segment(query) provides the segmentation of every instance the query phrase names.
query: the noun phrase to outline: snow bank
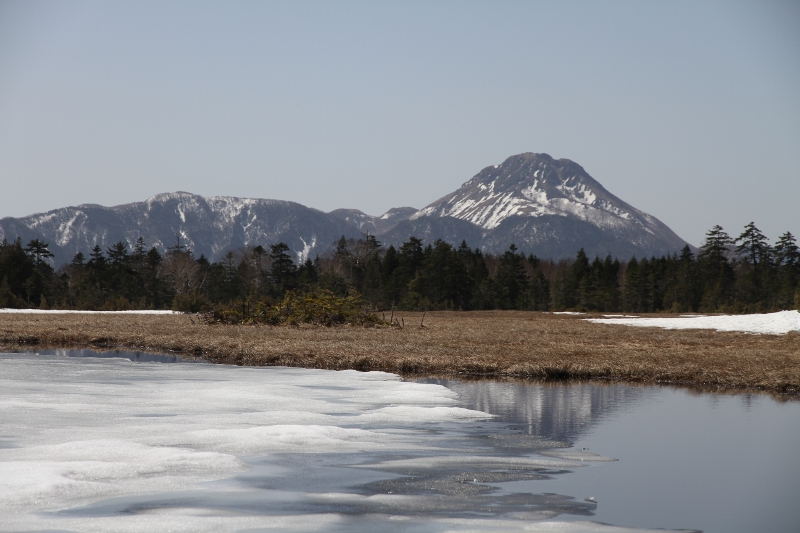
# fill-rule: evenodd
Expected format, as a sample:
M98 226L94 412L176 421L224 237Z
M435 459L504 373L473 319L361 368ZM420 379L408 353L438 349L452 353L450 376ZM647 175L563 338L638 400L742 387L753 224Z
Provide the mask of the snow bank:
M761 314L705 316L699 315L691 315L674 318L654 318L650 317L642 318L638 317L614 318L603 318L585 319L591 322L609 324L616 324L645 327L659 327L667 329L713 329L719 331L734 331L774 335L785 334L791 331L800 332L800 311L782 311L777 313Z
M157 315L170 314L180 314L179 312L168 310L139 310L117 311L94 311L72 310L52 310L30 309L12 309L5 308L0 309L0 313L7 314L153 314Z

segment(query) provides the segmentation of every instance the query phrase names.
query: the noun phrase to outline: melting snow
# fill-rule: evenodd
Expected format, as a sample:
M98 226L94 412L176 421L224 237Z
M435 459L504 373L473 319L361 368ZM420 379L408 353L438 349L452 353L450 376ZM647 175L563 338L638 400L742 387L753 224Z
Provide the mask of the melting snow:
M139 310L117 311L94 311L72 310L52 310L30 309L11 309L6 308L0 309L0 313L9 314L16 314L20 313L25 314L181 314L177 312L169 310Z
M655 317L637 318L609 318L585 319L591 322L599 323L646 327L659 327L667 329L713 329L719 331L736 331L750 333L780 335L791 331L800 332L800 311L782 311L768 314L696 316L684 316L677 318L659 318Z
M69 516L40 512L80 506L121 496L201 488L203 482L230 477L250 469L239 457L280 452L353 452L387 448L410 451L421 447L418 434L400 428L429 421L487 418L491 415L456 407L455 393L439 385L404 382L392 374L275 368L265 369L210 365L156 364L134 363L124 359L76 359L63 357L0 354L0 427L9 446L0 446L0 530L88 530L112 531L169 530L147 513L119 513L115 516L84 515L70 522ZM206 513L199 509L185 513L181 531L207 530ZM382 422L392 424L392 432L372 429ZM263 515L258 522L263 528L276 518ZM223 530L236 530L236 522L223 526Z
M487 454L482 446L464 449L461 428L490 424L488 414L457 407L456 392L438 385L406 382L389 373L279 368L247 368L218 365L133 363L127 360L0 354L0 530L5 531L211 532L275 529L283 531L375 531L395 522L397 531L543 531L619 533L632 530L591 522L549 521L560 511L486 516L450 516L437 512L437 505L458 504L458 509L476 503L459 497L378 493L366 496L351 489L373 481L399 478L393 471L465 470L575 469L591 461L611 460L591 453L557 451L542 457L520 454Z
M64 223L59 226L58 231L60 234L56 241L59 246L64 246L69 243L73 225L78 218L84 214L80 211L77 211L74 215L68 222Z
M308 258L311 251L316 245L316 237L317 236L313 235L310 243L306 243L306 241L300 237L300 239L303 243L303 249L296 252L297 257L299 263L304 263Z
M533 171L531 181L512 190L497 181L507 174L492 174L493 179L481 183L476 175L459 190L444 201L418 211L411 219L427 215L438 216L450 216L471 222L485 229L495 229L506 219L513 216L525 216L536 217L546 215L573 216L591 223L600 228L621 228L635 221L649 233L656 234L649 226L655 224L651 217L638 218L607 200L599 200L594 190L577 175L561 180L555 187L564 197L548 197L545 174L546 165Z

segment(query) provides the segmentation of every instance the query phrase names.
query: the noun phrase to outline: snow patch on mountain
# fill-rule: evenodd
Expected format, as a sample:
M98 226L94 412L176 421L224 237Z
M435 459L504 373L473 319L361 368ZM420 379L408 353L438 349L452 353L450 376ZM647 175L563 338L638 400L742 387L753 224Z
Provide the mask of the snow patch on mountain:
M673 246L681 247L681 240L657 219L630 206L607 191L581 167L570 160L562 159L556 160L546 154L528 153L510 157L500 165L495 165L485 168L456 191L427 206L411 216L412 220L427 216L456 218L470 222L486 230L493 230L512 217L534 217L556 216L572 218L587 222L598 228L619 233L644 233L651 236L667 237ZM629 237L632 243L638 238Z
M301 237L300 238L303 244L303 248L295 252L297 256L298 262L300 264L304 263L310 256L311 251L316 247L317 243L316 235L313 235L311 239L308 243Z
M525 251L555 258L571 256L582 246L587 252L631 257L679 251L686 243L656 218L638 210L611 194L579 165L567 159L554 159L546 154L525 153L508 158L503 163L486 167L455 191L419 210L409 207L394 208L377 217L355 209L339 209L326 213L288 201L221 196L205 197L181 191L154 195L145 201L111 207L86 204L23 217L0 219L0 240L42 238L51 244L56 266L69 261L79 251L85 253L97 244L104 249L121 240L131 248L139 237L161 250L176 244L176 236L196 254L214 261L241 247L285 242L300 261L331 248L341 236L358 238L364 234L379 236L381 241L398 246L412 234L431 242L438 238L457 243L463 240L488 252L502 253L512 242Z

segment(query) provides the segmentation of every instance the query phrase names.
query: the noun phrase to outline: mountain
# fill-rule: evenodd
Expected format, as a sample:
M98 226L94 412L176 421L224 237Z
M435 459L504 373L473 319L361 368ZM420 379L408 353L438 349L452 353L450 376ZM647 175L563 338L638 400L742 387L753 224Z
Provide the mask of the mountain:
M202 253L211 260L217 260L230 251L247 245L287 243L299 262L323 252L342 236L359 237L360 233L356 227L334 216L293 202L261 199L244 199L232 197L204 197L185 192L157 194L145 201L111 207L89 204L59 209L26 217L0 219L0 240L21 237L24 245L31 239L39 237L50 243L56 265L69 261L79 250L85 254L97 243L104 249L117 241L125 241L131 246L141 235L147 244L163 250L174 245L178 236L183 245L190 247L198 258Z
M485 168L455 191L423 208L383 236L383 240L393 244L407 237L406 233L423 230L431 237L438 235L453 235L455 220L470 224L472 228L462 224L457 230L475 239L467 243L495 253L504 251L513 242L522 250L553 258L573 256L581 246L590 255L640 256L678 251L687 243L656 218L631 206L609 192L579 165L567 159L554 159L547 154L525 153L510 157L501 164Z
M554 259L573 257L580 247L590 256L609 254L623 258L657 255L678 251L687 243L656 218L637 209L610 193L578 164L566 159L554 159L547 154L525 153L510 157L501 164L487 167L455 191L419 210L409 207L394 208L377 217L355 209L339 209L327 213L288 201L226 197L204 197L184 192L159 194L145 201L112 207L86 204L19 218L0 218L0 240L21 237L24 244L36 237L49 242L57 265L70 260L78 250L85 253L98 243L103 249L121 240L132 246L138 236L162 250L174 244L177 236L198 255L217 261L228 252L249 245L286 242L300 261L331 249L341 236L359 238L364 232L378 236L380 241L398 246L413 235L429 243L439 238L456 245L463 241L486 252L503 253L512 242L523 252Z
M418 211L415 207L401 207L399 208L393 208L380 216L373 216L356 209L339 209L329 212L328 214L355 226L363 233L368 233L374 235L381 235L389 231L398 225L402 221L406 220Z

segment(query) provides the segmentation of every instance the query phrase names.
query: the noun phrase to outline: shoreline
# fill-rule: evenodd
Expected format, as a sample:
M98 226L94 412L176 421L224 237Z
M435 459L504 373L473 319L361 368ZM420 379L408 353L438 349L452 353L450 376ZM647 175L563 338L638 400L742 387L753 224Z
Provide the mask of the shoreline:
M5 313L0 316L0 349L18 351L77 348L101 351L120 350L176 355L216 363L249 366L283 366L339 370L381 370L409 378L437 376L453 379L609 382L687 387L724 392L765 392L789 398L800 396L800 334L792 332L780 336L692 329L674 330L588 322L586 318L600 318L603 314L563 315L522 311L449 312L427 312L424 329L419 326L423 313L402 312L406 328L311 327L305 326L206 325L196 322L193 315L101 314L43 314Z

